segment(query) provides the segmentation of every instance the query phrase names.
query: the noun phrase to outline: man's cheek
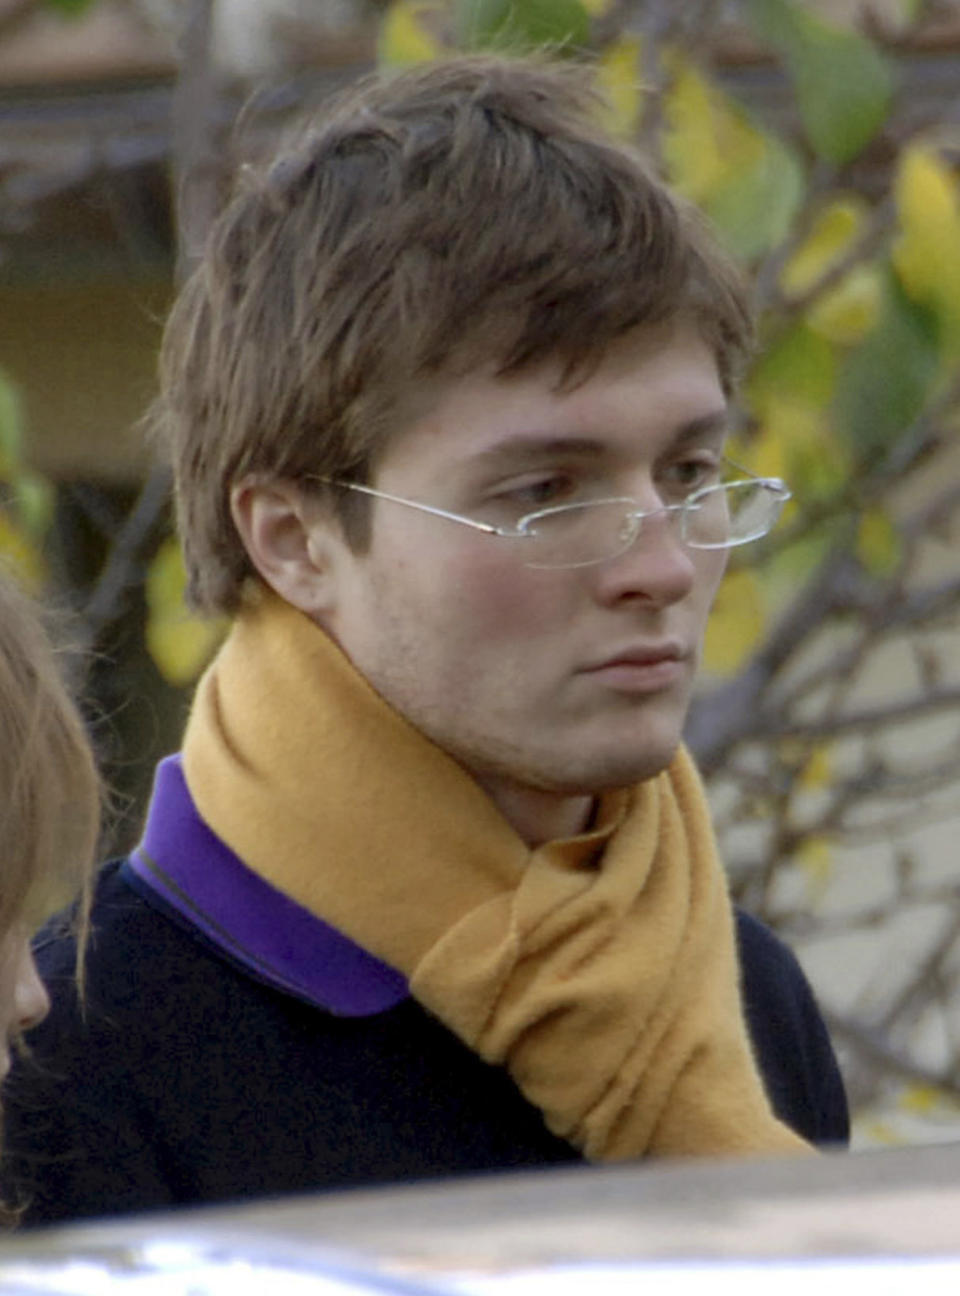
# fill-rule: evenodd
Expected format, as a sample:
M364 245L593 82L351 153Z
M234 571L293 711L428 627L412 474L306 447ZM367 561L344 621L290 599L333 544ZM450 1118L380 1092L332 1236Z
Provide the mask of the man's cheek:
M698 572L697 583L697 600L700 605L704 628L706 620L715 602L719 588L726 572L729 555L728 551L700 551L701 565Z
M475 633L496 637L508 625L524 619L526 611L537 598L536 592L524 578L525 570L518 563L505 562L501 554L486 560L460 564L450 568L441 583L448 592L452 612L464 626L471 625Z

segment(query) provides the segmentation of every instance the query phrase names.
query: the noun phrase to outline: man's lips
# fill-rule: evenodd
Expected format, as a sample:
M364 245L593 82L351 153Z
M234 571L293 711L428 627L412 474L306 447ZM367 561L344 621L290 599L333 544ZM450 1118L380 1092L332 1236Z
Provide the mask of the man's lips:
M619 667L650 667L665 663L681 663L690 655L678 642L671 641L662 643L635 645L621 649L598 661L583 668L585 674Z
M616 691L641 694L661 692L679 684L686 676L690 653L679 643L671 641L662 643L633 645L618 650L586 667L581 673Z

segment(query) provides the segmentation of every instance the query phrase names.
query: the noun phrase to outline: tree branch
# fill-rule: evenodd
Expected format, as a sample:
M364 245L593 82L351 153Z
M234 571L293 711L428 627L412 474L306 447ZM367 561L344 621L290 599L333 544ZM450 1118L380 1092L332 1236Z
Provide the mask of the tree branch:
M181 283L199 259L207 231L218 204L220 168L216 147L218 94L211 56L212 0L189 0L180 42L180 68L172 104L173 160L178 238L177 279Z
M901 724L955 707L960 707L960 686L938 689L915 695L887 705L861 709L841 715L831 714L819 720L796 723L788 722L777 726L777 733L787 738L811 741L833 738L854 732L866 733Z
M836 1038L845 1040L872 1062L886 1071L908 1081L932 1087L954 1096L960 1096L960 1085L954 1069L938 1070L924 1066L913 1058L898 1051L879 1033L853 1018L833 1011L821 1004L821 1011L831 1034Z
M170 494L170 470L165 466L156 466L149 475L140 492L136 502L110 546L109 554L92 593L83 611L83 625L87 651L97 641L103 630L120 614L125 593L141 579L140 559L147 542L169 502Z

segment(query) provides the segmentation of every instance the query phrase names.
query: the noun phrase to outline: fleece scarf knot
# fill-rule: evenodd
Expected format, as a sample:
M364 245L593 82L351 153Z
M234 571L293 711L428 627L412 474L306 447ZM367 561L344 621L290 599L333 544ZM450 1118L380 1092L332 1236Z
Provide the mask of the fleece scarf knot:
M198 689L187 730L183 766L198 811L217 835L264 879L406 976L414 996L486 1061L504 1066L550 1127L596 1161L645 1155L772 1154L809 1149L772 1112L752 1055L741 1007L732 911L698 774L682 748L663 774L603 801L597 828L578 837L529 849L467 773L380 698L330 639L301 613L266 593L241 615Z

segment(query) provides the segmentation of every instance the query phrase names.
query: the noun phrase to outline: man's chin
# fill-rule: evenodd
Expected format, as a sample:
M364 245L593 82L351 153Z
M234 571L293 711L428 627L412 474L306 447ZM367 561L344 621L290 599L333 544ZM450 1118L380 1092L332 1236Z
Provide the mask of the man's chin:
M589 725L582 727L579 737L564 754L582 767L582 776L577 781L592 786L580 788L594 793L633 785L657 776L671 763L681 743L683 724L686 714L686 697L678 698L675 693L666 692L648 700L644 706L628 711L593 717Z
M565 796L594 795L636 785L660 774L671 762L679 746L679 736L646 746L642 754L635 751L599 752L591 759L584 754L575 767L571 766L565 771L556 771L553 779L545 780L544 788Z

